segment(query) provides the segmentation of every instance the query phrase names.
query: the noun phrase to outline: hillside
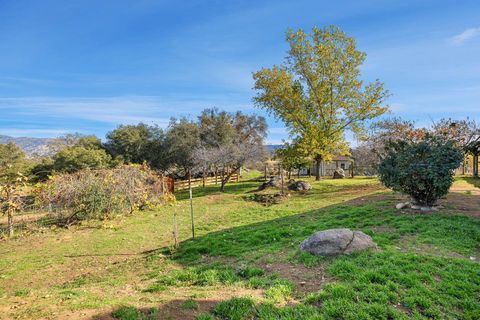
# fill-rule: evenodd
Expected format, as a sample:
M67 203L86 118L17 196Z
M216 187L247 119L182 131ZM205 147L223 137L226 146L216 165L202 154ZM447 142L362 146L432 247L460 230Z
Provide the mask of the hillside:
M52 154L52 149L50 143L55 139L49 138L42 138L20 137L13 137L2 135L0 135L0 144L6 144L12 142L16 144L30 157L36 155L43 156L47 156Z

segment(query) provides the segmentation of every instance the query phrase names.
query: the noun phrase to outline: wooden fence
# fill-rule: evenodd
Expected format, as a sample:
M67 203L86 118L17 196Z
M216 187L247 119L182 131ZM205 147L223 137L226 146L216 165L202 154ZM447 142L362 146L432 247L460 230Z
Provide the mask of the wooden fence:
M221 177L219 176L215 176L213 177L209 177L192 179L190 180L192 187L193 188L202 186L203 187L209 185L220 185L221 183ZM177 191L181 190L188 189L189 185L189 180L179 180L174 182L174 191ZM238 182L239 180L239 174L234 174L230 177L229 182Z

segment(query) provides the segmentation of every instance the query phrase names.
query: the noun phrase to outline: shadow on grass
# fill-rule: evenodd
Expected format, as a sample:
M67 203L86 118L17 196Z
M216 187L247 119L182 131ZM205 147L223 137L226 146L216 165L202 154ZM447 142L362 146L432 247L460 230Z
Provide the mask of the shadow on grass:
M472 185L477 188L480 188L480 178L470 177L464 177L463 179L468 183Z
M398 295L405 305L413 298L423 301L428 297L428 305L440 305L446 310L467 300L476 290L471 282L472 277L478 270L477 264L469 261L468 256L479 254L480 232L480 220L453 212L443 212L426 214L407 211L398 211L393 208L398 196L393 194L378 194L361 197L320 209L210 233L192 240L184 241L176 252L172 253L166 248L145 252L144 256L149 265L158 265L157 260L167 257L191 271L194 275L201 270L202 275L215 275L220 263L230 261L254 263L265 256L275 259L285 254L292 263L307 263L299 254L298 246L302 240L319 230L343 227L363 231L371 235L382 251L331 259L327 261L334 276L345 283L331 284L332 297L326 296L337 309L342 311L345 307L354 314L359 307L369 311L371 300L378 298L377 308L390 308L388 303L376 296L375 292L384 290L386 295ZM99 315L92 319L196 319L197 315L211 313L217 301L213 300L175 300L159 307L138 309L130 307L122 307L112 313ZM411 238L415 238L415 245L431 244L433 250L419 255L409 251L405 252L396 247ZM413 303L404 309L407 314L425 311L425 315L433 314L441 317L441 309L432 307L428 309L419 302L419 307ZM365 297L365 302L353 302L354 298L340 299L334 295L339 293L350 295L350 283L356 281L356 290ZM167 279L175 287L183 285L177 281L188 274L166 275L160 290L168 290ZM422 293L424 280L437 292L431 297ZM445 260L441 254L443 250L461 253L450 260ZM457 287L460 293L443 294L450 286ZM434 274L449 280L438 282ZM465 201L473 198L465 195ZM314 312L323 312L323 307ZM227 296L218 298L225 301ZM184 285L190 285L186 279ZM397 292L397 286L403 289ZM403 290L408 290L404 297ZM468 308L476 308L474 304ZM206 317L201 319L214 319Z
M165 255L179 263L186 265L195 263L208 256L221 256L242 259L254 258L258 256L288 251L297 251L301 241L317 231L335 228L348 228L363 231L371 235L380 246L390 245L401 237L407 235L413 235L423 242L455 251L461 254L468 254L479 250L478 245L480 241L480 220L452 212L439 212L427 214L418 212L398 211L393 208L398 196L390 194L364 196L320 209L209 233L194 240L185 240L176 252L172 253L166 248L161 248L157 251L148 253L150 259L160 254ZM464 196L465 201L477 201L480 196ZM381 233L380 229L387 230Z
M129 306L125 306L119 307L110 313L107 313L94 316L90 319L99 320L109 320L113 319L124 320L151 320L156 319L183 320L193 320L198 319L199 316L209 314L212 312L213 308L220 300L193 299L175 299L159 307L141 308L137 308ZM205 317L204 319L214 319Z

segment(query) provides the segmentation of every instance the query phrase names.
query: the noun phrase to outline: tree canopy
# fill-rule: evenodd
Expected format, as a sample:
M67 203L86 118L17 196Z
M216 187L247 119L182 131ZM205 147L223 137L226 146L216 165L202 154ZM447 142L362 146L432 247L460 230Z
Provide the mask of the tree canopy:
M191 173L196 164L196 160L194 155L194 151L200 144L200 130L198 124L185 118L179 119L181 120L172 119L167 130L165 141L166 157L168 157L168 161L171 165L175 165L177 168L176 172L184 177L188 177Z
M120 157L125 163L141 163L149 158L149 153L152 140L157 140L159 136L163 135L163 131L157 126L150 126L143 123L140 123L136 125L121 125L106 135L107 141L105 145L106 148L112 156L114 158Z
M24 173L28 166L25 153L14 143L9 143L7 144L0 144L0 182L7 182L12 180L16 178L18 172Z
M264 118L253 115L246 115L240 112L232 114L214 109L206 109L199 118L200 138L200 143L195 150L194 156L197 170L203 172L207 171L210 167L217 171L219 169L222 175L221 180L221 191L223 191L225 185L233 174L238 172L247 162L261 160L264 155L263 140L266 135L267 126Z
M302 30L288 30L286 38L290 48L284 64L270 68L264 68L254 74L256 95L254 99L255 104L283 121L289 130L292 137L298 138L299 146L317 161L316 179L320 178L319 166L322 159L327 159L336 153L348 153L348 148L344 136L345 130L360 132L364 127L365 121L376 117L386 112L388 108L381 105L389 94L379 80L365 85L360 78L360 68L367 54L357 50L355 41L336 26L321 28L314 27L310 36Z
M280 158L282 163L282 167L289 172L289 176L292 170L299 169L310 166L311 160L306 157L304 153L297 144L293 143L286 143L281 148L276 150L275 155Z
M61 150L54 156L53 169L58 172L67 172L69 173L78 171L87 168L96 169L105 168L111 166L112 158L103 148L101 141L97 138L93 136L86 136L78 139L74 145L65 148Z

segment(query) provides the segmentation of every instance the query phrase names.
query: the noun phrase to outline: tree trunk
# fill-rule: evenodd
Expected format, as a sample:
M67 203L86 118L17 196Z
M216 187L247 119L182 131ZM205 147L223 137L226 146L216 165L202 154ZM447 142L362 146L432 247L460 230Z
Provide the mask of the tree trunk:
M478 151L475 151L473 155L473 175L474 177L478 177L479 175L478 157L479 153Z
M165 178L163 172L160 176L161 178L161 190L163 196L165 193Z
M226 174L222 174L221 185L220 191L223 192L225 191L225 186L229 181L232 175L236 173L240 170L241 166L240 167L232 170L226 173L228 174L224 175Z
M321 174L320 170L322 159L322 157L320 156L316 156L315 159L315 179L316 181L320 181L321 179Z

